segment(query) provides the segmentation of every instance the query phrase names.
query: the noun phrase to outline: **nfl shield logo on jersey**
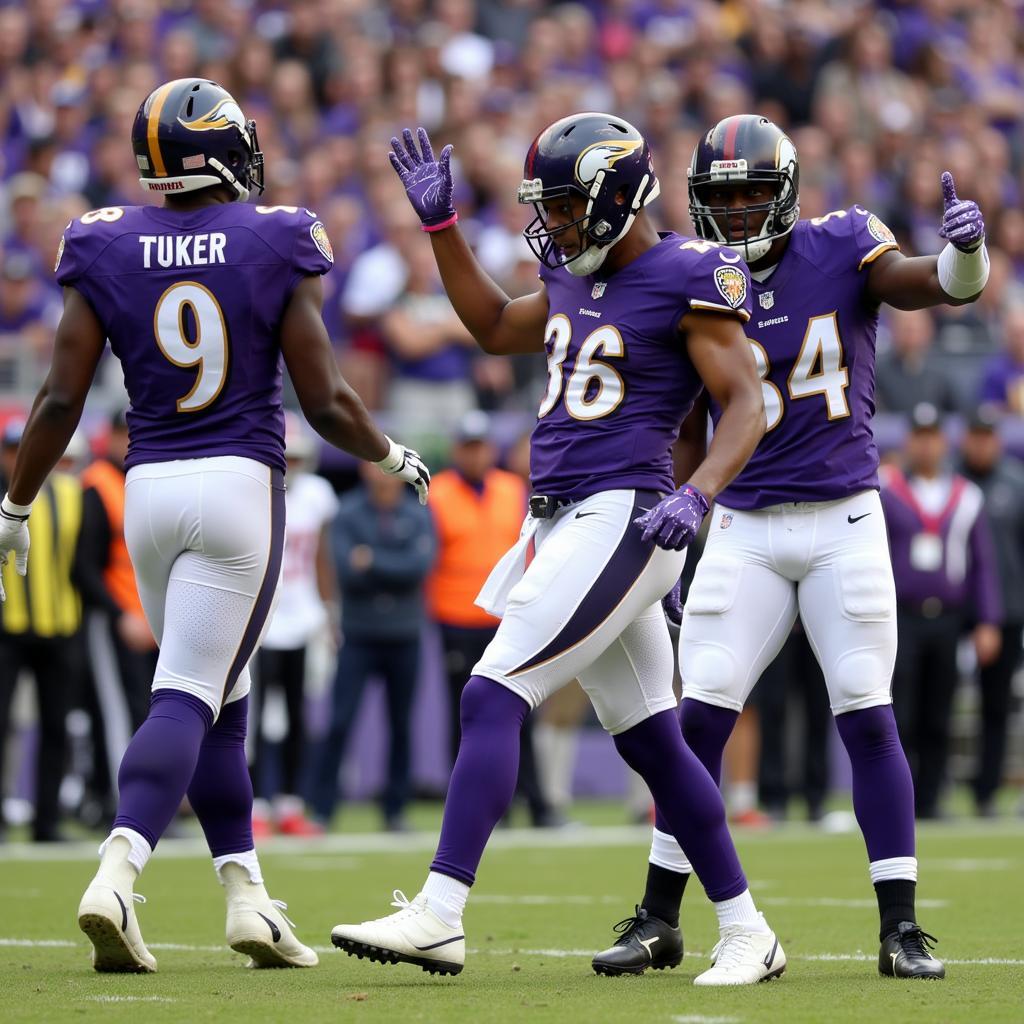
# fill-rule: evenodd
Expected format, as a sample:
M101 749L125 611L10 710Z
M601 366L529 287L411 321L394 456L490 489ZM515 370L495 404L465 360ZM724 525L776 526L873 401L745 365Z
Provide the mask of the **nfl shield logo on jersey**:
M724 530L729 528L733 521L733 515L730 513L723 513L720 522L720 529Z
M602 297L607 287L607 282L598 282L593 285L591 298L595 300Z
M759 294L759 302L761 307L765 310L770 310L774 305L774 291L767 291Z

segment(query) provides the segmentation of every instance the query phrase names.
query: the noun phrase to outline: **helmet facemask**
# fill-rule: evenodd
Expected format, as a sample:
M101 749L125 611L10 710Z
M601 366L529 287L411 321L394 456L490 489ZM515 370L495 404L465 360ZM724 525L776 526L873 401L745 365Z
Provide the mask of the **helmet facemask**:
M748 169L746 160L719 160L712 163L710 172L695 174L691 168L688 172L690 205L689 210L696 233L702 238L721 243L743 257L748 264L756 262L768 254L774 241L789 234L799 218L798 183L794 149L793 159L778 170ZM774 191L774 197L768 202L753 204L740 208L729 206L712 206L702 197L717 185L741 185L761 182ZM728 221L738 216L743 216L743 224L738 237L734 237ZM765 214L761 228L755 231L751 226L751 218Z
M658 196L661 187L655 177L645 175L630 202L616 203L617 191L614 187L614 170L599 169L587 192L573 183L545 188L540 178L524 179L518 191L519 202L533 204L536 216L524 230L523 235L537 259L550 270L563 267L575 276L582 277L595 273L602 265L608 253L628 232L639 210ZM548 229L544 203L558 199L570 200L574 195L586 199L586 206L582 215L564 225ZM557 239L575 228L579 252L568 259L559 258Z
M254 188L259 195L264 192L264 156L259 147L255 121L249 118L244 132L239 131L244 144L237 160L231 160L232 167L227 166L215 158L209 158L207 162L221 177L223 181L236 192L239 201L245 202Z

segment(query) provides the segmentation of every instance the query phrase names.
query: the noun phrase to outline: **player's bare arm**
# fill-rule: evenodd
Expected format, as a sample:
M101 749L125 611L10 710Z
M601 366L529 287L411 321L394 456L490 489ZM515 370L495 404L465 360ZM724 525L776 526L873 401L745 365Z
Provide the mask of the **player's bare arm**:
M85 400L105 344L106 334L90 304L75 288L64 287L64 313L56 331L52 363L46 379L34 402L22 439L9 490L9 501L25 506L30 505L47 477L63 454L80 419Z
M709 394L723 410L707 454L683 485L634 522L643 530L643 538L670 550L681 550L693 540L716 495L743 469L765 432L766 420L762 390L751 349L738 319L718 313L693 310L681 319L679 327L685 336L688 353Z
M762 389L752 352L739 320L723 314L693 310L680 323L686 334L687 351L709 394L723 410L705 458L687 481L710 501L743 469L765 432L765 415Z
M512 354L544 351L544 329L548 316L547 294L543 288L527 296L511 299L483 270L457 226L457 215L453 205L453 185L450 165L451 145L445 147L435 160L427 133L419 128L419 148L409 128L403 132L403 142L393 138L390 159L425 230L430 236L433 250L444 286L455 311L482 349L489 354Z
M319 277L310 276L302 280L295 289L284 315L281 328L281 349L303 411L312 426L328 442L368 461L379 461L387 455L388 445L385 436L374 423L362 402L341 375L321 316L322 302L322 285Z
M426 502L430 476L418 453L392 441L375 424L361 400L345 380L339 370L321 314L323 297L321 278L309 275L296 286L282 319L280 337L281 350L303 411L313 428L328 442L362 459L376 463L384 472L398 476L415 487L422 503Z
M989 261L984 239L985 229L981 212L976 203L957 197L952 175L946 171L942 176L944 212L940 234L948 240L945 249L937 256L907 257L894 250L882 254L872 265L868 275L867 291L872 300L906 310L926 308L941 304L962 305L975 301L980 295L988 278Z
M676 483L684 483L690 479L707 456L708 444L707 438L709 409L706 392L702 392L695 402L690 412L682 423L677 441L673 449L673 464Z

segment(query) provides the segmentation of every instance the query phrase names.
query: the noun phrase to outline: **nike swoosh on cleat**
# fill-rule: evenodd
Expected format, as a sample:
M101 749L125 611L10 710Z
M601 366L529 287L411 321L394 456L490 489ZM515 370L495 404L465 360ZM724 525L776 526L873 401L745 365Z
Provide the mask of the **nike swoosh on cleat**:
M461 934L454 937L429 945L421 947L413 945L415 949L422 951L427 951L435 949L460 940L464 939L464 935Z
M777 937L776 937L772 948L762 962L766 969L770 969L775 958L779 943Z
M872 514L869 512L856 517L848 515L848 523L853 524Z
M128 918L126 905L118 893L114 890L114 894L122 910L122 921L121 928L122 932L125 932L127 928Z
M649 959L653 959L653 955L651 950L651 946L660 940L660 936L656 936L647 940L637 940L647 951Z
M574 518L578 519L584 517L599 514L595 511L583 512L582 511L576 513Z
M896 962L898 955L897 951L890 954L892 964L893 972L895 973Z
M260 917L267 923L271 931L273 941L276 943L281 940L281 931L274 921L260 912L257 912Z

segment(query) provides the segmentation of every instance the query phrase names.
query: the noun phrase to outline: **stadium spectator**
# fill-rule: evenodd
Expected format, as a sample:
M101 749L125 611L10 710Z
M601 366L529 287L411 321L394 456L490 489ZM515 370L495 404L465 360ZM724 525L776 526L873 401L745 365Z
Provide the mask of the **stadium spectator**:
M328 482L310 471L317 451L315 443L305 432L297 416L287 412L285 421L286 493L285 545L277 603L257 654L251 715L255 752L251 767L254 790L253 828L256 838L266 837L273 828L285 835L306 836L323 830L306 818L300 787L305 780L305 752L304 703L308 646L326 625L336 632L338 627L337 585L330 545L330 524L338 509L337 498ZM272 741L266 720L270 695L279 695L284 705L286 724L278 745ZM275 745L280 753L276 773L268 755Z
M72 477L55 472L40 491L28 522L33 552L27 576L18 576L12 560L1 570L6 599L0 606L0 766L4 761L11 703L20 672L29 670L35 686L39 721L39 734L35 770L35 813L31 837L39 843L61 840L59 794L67 748L65 718L74 689L78 651L75 640L81 624L80 599L70 574L82 516L81 485ZM9 420L0 436L0 490L6 490L14 464L24 423Z
M929 310L893 310L888 312L887 320L890 330L890 349L878 358L876 372L876 403L880 411L908 414L920 403L929 403L945 413L955 411L957 407L953 386L947 377L930 359L935 333L934 321Z
M144 615L124 536L125 474L124 462L128 447L128 428L124 411L119 410L112 419L104 457L93 461L81 474L82 496L82 522L75 554L73 577L82 598L90 672L98 706L101 735L93 735L94 746L105 753L109 767L109 778L113 778L130 739L147 716L158 647ZM100 799L112 797L112 793L95 793Z
M443 429L474 408L476 401L470 377L476 343L459 320L442 288L429 243L421 232L412 237L403 252L407 270L406 284L392 307L382 318L381 325L394 367L389 403L392 413L407 431L440 425Z
M434 557L435 544L430 515L403 486L393 486L393 480L371 466L361 467L362 486L342 498L331 536L341 594L343 638L334 679L331 722L314 760L309 804L315 817L324 827L330 824L338 799L338 775L364 691L371 677L380 677L385 685L390 735L386 785L382 798L384 825L390 831L405 831L408 826L403 812L410 797L411 728L412 701L419 667L420 637L424 622L424 582Z
M754 693L760 718L760 753L758 773L758 798L766 813L779 822L787 817L790 798L794 793L805 800L808 820L814 822L821 819L829 789L828 743L831 717L828 695L819 665L799 622L777 657L761 676ZM801 754L799 768L795 770L788 764L787 753L796 744ZM798 726L799 744L789 742L792 725ZM789 782L794 776L798 781L794 788Z
M1021 661L1024 622L1024 469L1019 460L1005 454L999 432L1001 415L996 408L982 404L972 415L961 445L961 468L965 477L981 489L992 530L1003 606L1002 640L998 657L980 669L979 682L981 701L980 744L977 772L972 782L977 813L984 818L995 814L994 796L1002 782L1009 720L1013 676Z
M940 817L940 797L946 773L952 703L958 677L957 648L961 636L969 629L980 667L990 666L1000 654L1002 611L992 538L981 489L947 467L948 446L939 411L924 403L915 408L905 449L906 471L889 466L882 491L896 586L899 640L893 679L893 699L901 736L913 772L916 815L924 819Z
M451 468L438 473L432 481L433 499L431 504L437 541L437 557L426 586L430 615L440 628L449 693L449 747L454 764L460 741L460 704L463 687L494 635L499 621L475 605L475 600L493 567L518 539L526 508L527 490L521 477L496 467L497 451L491 439L491 424L487 414L474 409L461 417L455 429ZM551 825L550 809L541 789L534 750L532 720L528 719L521 735L518 792L526 802L534 825Z
M985 368L979 396L981 402L993 404L1016 416L1024 415L1024 305L1015 305L1006 311L1003 321L1004 351L991 359Z

